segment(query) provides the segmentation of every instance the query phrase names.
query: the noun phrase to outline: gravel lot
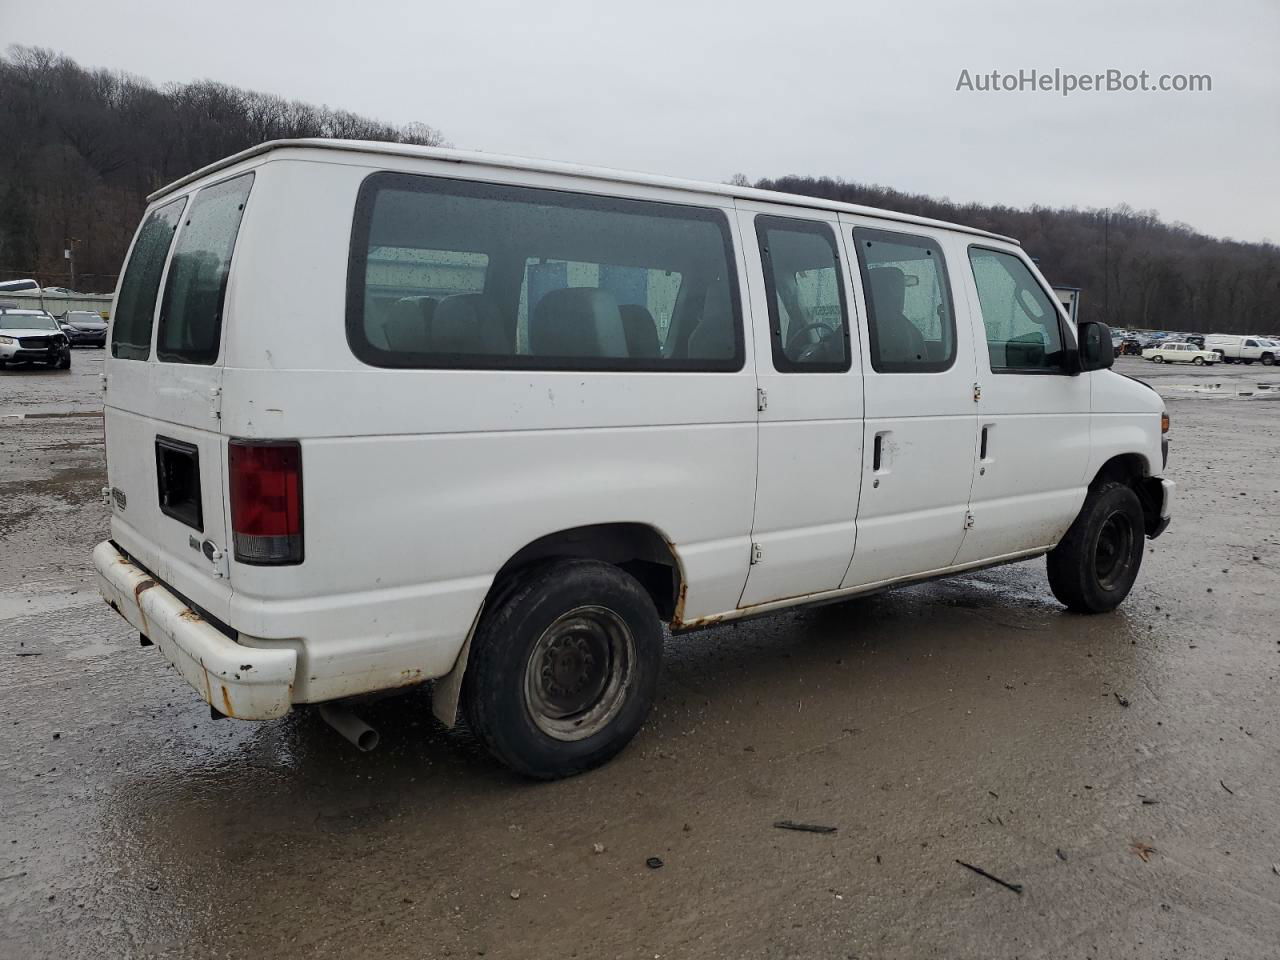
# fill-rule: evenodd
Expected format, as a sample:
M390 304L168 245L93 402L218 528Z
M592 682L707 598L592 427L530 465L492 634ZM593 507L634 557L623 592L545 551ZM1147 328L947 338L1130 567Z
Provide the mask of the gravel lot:
M99 381L103 351L77 350L71 372L0 371L0 958L141 957L948 957L1277 957L1280 934L1280 403L1238 398L1235 390L1280 378L1260 365L1186 369L1122 359L1117 368L1148 380L1166 396L1173 421L1170 474L1180 485L1173 526L1150 549L1133 596L1115 615L1069 616L1051 599L1040 560L807 612L786 613L671 640L658 708L641 737L611 766L571 781L532 786L498 769L462 731L447 733L431 717L425 689L380 702L366 712L384 736L379 751L362 756L306 711L270 724L210 720L207 706L95 595L88 552L106 533ZM826 836L774 829L780 818L838 826ZM956 864L959 859L1023 888L1020 895ZM1186 388L1223 382L1218 394Z

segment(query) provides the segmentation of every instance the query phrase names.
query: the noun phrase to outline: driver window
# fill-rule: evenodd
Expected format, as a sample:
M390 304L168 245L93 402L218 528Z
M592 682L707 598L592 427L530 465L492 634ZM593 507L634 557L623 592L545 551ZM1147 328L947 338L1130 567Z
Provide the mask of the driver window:
M844 292L834 234L829 226L820 222L759 215L756 220L769 312L774 367L781 372L841 372L850 369L849 337Z
M1061 371L1066 364L1058 311L1022 260L1012 254L971 246L969 253L982 313L992 371Z

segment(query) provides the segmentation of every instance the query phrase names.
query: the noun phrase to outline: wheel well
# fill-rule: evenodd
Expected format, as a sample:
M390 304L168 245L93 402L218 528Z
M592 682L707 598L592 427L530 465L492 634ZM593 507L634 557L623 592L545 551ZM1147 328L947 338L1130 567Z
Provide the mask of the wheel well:
M1120 454L1107 461L1098 472L1090 485L1090 489L1095 489L1107 482L1120 482L1133 489L1142 506L1148 534L1159 524L1164 489L1159 478L1150 476L1146 460L1141 454Z
M673 620L683 589L683 578L679 561L670 542L651 526L639 523L611 523L577 527L546 535L523 547L505 563L496 576L490 594L513 572L537 562L558 559L592 559L616 565L633 576L649 593L663 621Z

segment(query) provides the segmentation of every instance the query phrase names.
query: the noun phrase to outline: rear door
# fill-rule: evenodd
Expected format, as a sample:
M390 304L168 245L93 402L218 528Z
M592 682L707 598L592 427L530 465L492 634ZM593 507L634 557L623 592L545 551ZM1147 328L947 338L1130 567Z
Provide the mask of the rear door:
M220 418L222 371L220 356L233 254L253 180L252 172L228 178L161 204L148 213L134 243L115 304L106 379L105 415L113 539L155 576L214 615L225 619L229 593L224 485L225 467Z

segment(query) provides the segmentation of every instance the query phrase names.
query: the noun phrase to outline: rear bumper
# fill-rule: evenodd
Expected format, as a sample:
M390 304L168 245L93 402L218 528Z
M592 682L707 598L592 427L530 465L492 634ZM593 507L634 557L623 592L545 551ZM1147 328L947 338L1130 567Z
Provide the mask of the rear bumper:
M186 681L215 709L225 715L245 719L265 720L280 717L290 710L298 656L294 649L247 647L230 639L119 551L111 542L102 542L92 551L101 595L119 614L155 644Z

